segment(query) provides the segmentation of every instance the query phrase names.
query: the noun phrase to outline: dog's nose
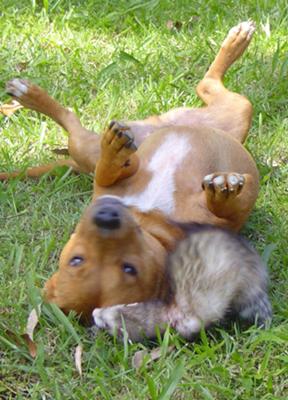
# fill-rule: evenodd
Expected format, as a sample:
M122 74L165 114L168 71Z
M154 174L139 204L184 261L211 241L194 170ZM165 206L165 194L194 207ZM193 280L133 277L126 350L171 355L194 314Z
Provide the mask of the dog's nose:
M120 215L118 211L114 207L108 206L104 206L95 213L93 220L96 225L101 228L110 229L116 229L120 228L121 223L120 220Z
M103 197L98 199L94 213L93 217L93 221L97 227L107 229L119 229L121 225L121 213L123 206L121 202L113 198L111 198L107 197Z

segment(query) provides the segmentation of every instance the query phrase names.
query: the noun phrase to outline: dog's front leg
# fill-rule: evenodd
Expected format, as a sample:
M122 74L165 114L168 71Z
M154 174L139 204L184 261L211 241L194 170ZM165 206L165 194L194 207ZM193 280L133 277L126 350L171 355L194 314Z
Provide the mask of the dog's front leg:
M228 220L231 227L237 230L241 227L249 215L257 197L258 191L258 185L254 178L249 174L244 174L242 175L237 173L215 172L215 173L205 176L203 180L202 185L205 195L207 207L215 216Z
M139 161L137 156L135 153L137 149L136 145L134 143L134 138L128 126L112 121L107 129L102 136L101 143L101 154L96 166L94 183L97 185L106 187L111 185L120 180L127 178L137 172Z

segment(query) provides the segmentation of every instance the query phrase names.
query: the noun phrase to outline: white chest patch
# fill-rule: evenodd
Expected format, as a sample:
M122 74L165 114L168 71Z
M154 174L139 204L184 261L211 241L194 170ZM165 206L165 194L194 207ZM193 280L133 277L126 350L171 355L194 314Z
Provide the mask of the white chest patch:
M177 134L170 134L160 146L152 157L146 169L152 174L152 178L142 192L129 196L122 197L122 200L126 205L138 207L141 211L146 212L152 209L158 209L165 213L169 214L173 212L175 204L174 203L175 181L175 173L178 167L184 159L189 151L191 146L187 137Z

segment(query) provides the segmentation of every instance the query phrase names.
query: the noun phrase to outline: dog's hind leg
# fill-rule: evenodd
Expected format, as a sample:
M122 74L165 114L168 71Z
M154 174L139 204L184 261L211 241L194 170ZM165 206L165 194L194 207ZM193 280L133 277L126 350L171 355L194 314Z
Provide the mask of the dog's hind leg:
M14 97L25 107L39 112L48 116L65 129L69 133L68 144L69 153L81 171L88 173L94 172L96 164L100 154L100 139L98 135L84 128L75 114L62 106L42 89L26 80L16 78L8 82L6 86L7 93Z
M29 168L23 171L5 172L0 172L0 181L5 181L15 177L24 178L28 177L31 178L37 178L47 173L52 173L55 168L60 167L64 167L64 166L72 168L76 172L80 172L78 173L84 172L73 159L64 159L60 160L40 166Z
M207 114L207 119L214 121L214 127L221 129L230 134L238 140L244 142L251 124L252 114L253 110L251 104L248 99L241 95L230 91L225 88L222 81L227 70L242 54L249 45L255 29L254 23L250 21L246 21L241 23L230 30L220 49L209 69L199 84L196 89L198 96L209 106L204 110Z

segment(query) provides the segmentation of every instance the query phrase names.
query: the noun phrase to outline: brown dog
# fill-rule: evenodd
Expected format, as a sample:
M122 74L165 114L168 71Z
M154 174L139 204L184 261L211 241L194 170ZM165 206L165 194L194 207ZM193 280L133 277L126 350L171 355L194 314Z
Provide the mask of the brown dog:
M94 308L161 298L167 290L165 280L165 261L167 254L183 234L180 228L168 221L208 223L237 230L243 225L254 205L258 192L258 174L254 161L242 145L249 130L252 114L252 106L245 97L227 90L223 85L222 80L226 71L242 54L251 40L255 26L251 21L242 23L231 29L214 61L197 88L197 93L207 106L199 109L179 108L162 115L150 117L146 120L123 123L112 122L101 138L82 127L78 118L50 97L42 89L23 80L15 79L7 83L7 92L16 98L24 106L45 114L52 118L69 132L69 152L72 159L58 162L71 166L78 171L95 172L93 201L84 214L61 254L59 271L55 273L45 286L47 300L56 303L65 311L74 310L89 319ZM51 169L54 164L27 170L27 176L37 176ZM7 179L10 175L2 174L0 178Z

